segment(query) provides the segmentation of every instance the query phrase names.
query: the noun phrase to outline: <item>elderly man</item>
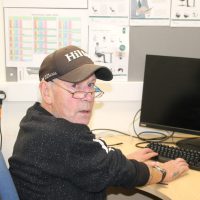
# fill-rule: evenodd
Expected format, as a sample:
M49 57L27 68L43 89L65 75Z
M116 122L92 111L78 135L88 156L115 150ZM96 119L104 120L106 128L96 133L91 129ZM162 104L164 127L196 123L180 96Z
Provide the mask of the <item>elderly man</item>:
M31 107L27 111L25 116L20 123L20 128L16 142L14 146L13 154L9 160L10 168L11 173L21 200L101 200L106 199L106 191L107 187L112 186L132 187L161 182L167 182L176 178L188 170L188 166L183 159L179 159L162 164L162 168L155 166L151 166L144 162L157 154L149 149L143 149L131 154L126 158L121 151L113 148L109 148L104 141L96 139L94 134L92 133L87 125L91 117L94 99L100 97L103 93L95 84L97 79L108 81L113 77L111 72L107 67L95 65L88 56L85 51L75 46L68 46L55 51L46 57L41 65L39 73L40 81L41 103L37 102Z

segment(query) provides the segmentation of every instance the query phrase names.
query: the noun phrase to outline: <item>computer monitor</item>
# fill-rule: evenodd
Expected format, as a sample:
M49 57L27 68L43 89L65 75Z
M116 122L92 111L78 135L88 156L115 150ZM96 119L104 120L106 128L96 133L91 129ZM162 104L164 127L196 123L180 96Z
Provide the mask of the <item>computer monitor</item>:
M180 133L191 134L196 136L200 136L200 59L170 56L154 55L146 55L145 68L143 87L142 102L141 107L140 126L172 131ZM200 138L193 140L183 140L177 143L178 146L197 149L200 151Z

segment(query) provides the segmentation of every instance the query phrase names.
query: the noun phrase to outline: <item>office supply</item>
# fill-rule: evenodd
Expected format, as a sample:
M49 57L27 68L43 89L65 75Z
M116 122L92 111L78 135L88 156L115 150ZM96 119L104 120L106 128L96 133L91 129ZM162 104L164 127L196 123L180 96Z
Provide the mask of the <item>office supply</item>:
M0 152L0 199L3 200L19 200L19 198L14 184L12 178L8 169L5 162L2 152Z
M200 199L199 186L200 175L199 171L195 170L189 170L185 175L171 182L166 185L159 184L149 185L143 187L139 187L138 189L146 192L156 196L163 200L186 200L190 199L194 200L198 200ZM109 135L102 137L101 138L105 140L107 144L110 144L122 142L123 144L116 147L114 148L117 148L121 150L125 155L127 155L138 149L135 145L140 142L142 142L138 139L130 136L120 135ZM119 193L120 188L117 188L116 194L117 192ZM129 189L127 193L127 194L131 193ZM171 142L171 139L169 139L168 142ZM143 147L147 144L144 144ZM129 198L131 199L130 194ZM181 136L184 135L183 133ZM176 140L176 138L173 139ZM124 198L119 198L122 199Z
M200 171L200 151L191 150L187 149L180 148L172 146L165 145L157 142L151 142L146 146L159 154L156 157L152 158L161 162L165 162L170 160L178 158L182 158L186 160L186 161L189 165L190 168L196 170Z
M140 126L144 127L148 127L176 132L180 132L186 134L192 134L198 136L200 136L200 126L199 120L200 116L200 83L199 79L200 69L200 59L194 58L190 58L169 56L151 55L147 55L146 57L142 101L140 122ZM195 145L192 145L192 140L190 140L190 149L193 146L200 148L200 137L198 138L193 139ZM184 145L182 142L182 148ZM181 144L179 142L177 145Z

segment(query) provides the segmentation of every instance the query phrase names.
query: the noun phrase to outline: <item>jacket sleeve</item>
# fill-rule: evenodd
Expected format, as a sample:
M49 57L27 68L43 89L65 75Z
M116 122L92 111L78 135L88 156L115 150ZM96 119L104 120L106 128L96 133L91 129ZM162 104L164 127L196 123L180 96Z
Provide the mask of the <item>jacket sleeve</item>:
M65 156L67 156L63 160L61 173L60 176L65 177L76 185L82 189L89 191L97 192L102 190L109 186L118 186L131 187L144 185L148 181L149 175L149 171L146 165L143 163L138 162L134 160L130 161L124 156L120 150L115 149L107 147L104 141L96 139L92 133L86 133L82 131L78 132L76 130L71 136L67 148L62 150ZM70 145L70 149L68 148Z
M109 186L118 186L131 187L143 185L148 181L149 173L147 166L143 163L128 160L121 152L120 150L109 148L107 146L103 141L95 139L94 133L93 135L87 126L82 125L72 126L64 128L54 126L55 130L50 129L45 131L49 134L44 134L38 133L38 137L34 135L33 143L31 149L29 143L30 152L25 154L32 159L27 159L33 164L37 163L37 165L43 172L68 180L80 188L86 191L97 192L102 190ZM60 122L59 125L64 126ZM52 135L48 133L52 131Z

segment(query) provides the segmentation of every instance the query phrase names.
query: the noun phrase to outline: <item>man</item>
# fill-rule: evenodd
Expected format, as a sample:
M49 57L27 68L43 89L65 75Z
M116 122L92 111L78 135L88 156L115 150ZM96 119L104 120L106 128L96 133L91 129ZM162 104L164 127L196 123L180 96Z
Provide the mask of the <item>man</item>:
M148 149L144 149L128 155L129 161L119 150L112 148L108 148L104 141L98 140L90 130L87 125L90 120L95 97L100 97L103 93L99 88L95 86L96 79L108 81L112 79L112 73L108 68L101 66L97 66L93 62L83 50L75 46L68 46L54 52L45 58L41 65L39 73L40 81L41 103L37 102L33 106L29 108L25 116L21 121L19 133L14 147L13 154L9 160L10 168L11 173L21 200L95 200L102 200L106 198L106 187L113 186L133 187L160 182L167 182L176 178L188 170L188 165L181 158L161 165L163 169L156 167L151 167L156 164L152 162L142 163L157 154Z

